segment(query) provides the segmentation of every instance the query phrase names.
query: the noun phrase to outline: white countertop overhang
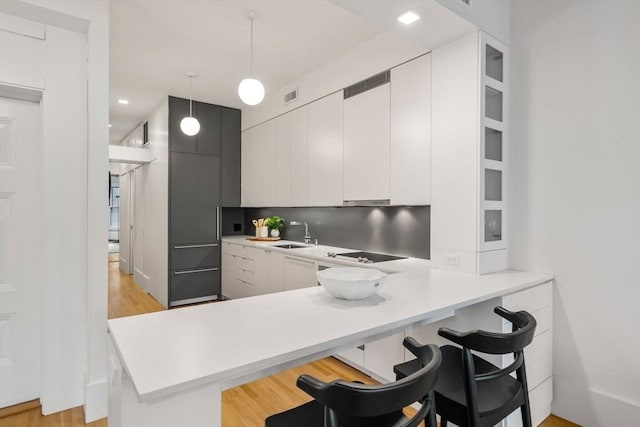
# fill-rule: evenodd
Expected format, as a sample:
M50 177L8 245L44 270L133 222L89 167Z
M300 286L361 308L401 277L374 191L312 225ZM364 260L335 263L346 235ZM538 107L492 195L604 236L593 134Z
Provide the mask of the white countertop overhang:
M218 382L228 388L278 370L287 363L292 366L329 355L336 351L399 332L412 325L433 322L452 315L456 309L526 289L552 280L552 276L545 274L507 271L479 276L432 269L391 274L379 293L363 301L347 301L335 299L321 287L315 287L110 320L109 327L111 339L141 402L150 402L212 382Z

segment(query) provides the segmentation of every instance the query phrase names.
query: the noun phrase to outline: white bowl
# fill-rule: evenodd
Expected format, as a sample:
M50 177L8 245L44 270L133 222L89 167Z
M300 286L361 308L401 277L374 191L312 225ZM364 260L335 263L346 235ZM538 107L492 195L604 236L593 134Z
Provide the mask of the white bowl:
M337 298L349 300L355 300L364 299L377 292L382 286L388 274L375 269L355 267L345 267L343 268L331 268L323 270L317 272L317 278L321 285L330 293Z

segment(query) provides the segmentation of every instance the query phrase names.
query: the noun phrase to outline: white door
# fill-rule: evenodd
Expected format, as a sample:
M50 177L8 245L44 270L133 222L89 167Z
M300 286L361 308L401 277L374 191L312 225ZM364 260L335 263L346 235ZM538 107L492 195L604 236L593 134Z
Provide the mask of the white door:
M131 172L127 171L120 176L120 245L119 266L121 271L126 274L132 274L132 269L131 232Z
M40 313L39 309L42 284L43 252L43 162L42 125L40 105L36 103L0 97L0 408L39 398L40 365Z

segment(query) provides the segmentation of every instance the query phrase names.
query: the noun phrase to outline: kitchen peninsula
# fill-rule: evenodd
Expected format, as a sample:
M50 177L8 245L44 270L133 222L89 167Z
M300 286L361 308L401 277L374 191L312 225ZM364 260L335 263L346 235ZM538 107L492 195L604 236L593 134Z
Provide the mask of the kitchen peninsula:
M221 426L221 391L273 373L406 330L413 326L429 324L455 315L458 310L495 299L501 300L543 288L553 279L551 275L510 271L479 276L433 269L392 273L378 294L361 301L346 301L334 299L322 287L313 287L118 319L109 320L110 343L109 422L111 427L156 426Z

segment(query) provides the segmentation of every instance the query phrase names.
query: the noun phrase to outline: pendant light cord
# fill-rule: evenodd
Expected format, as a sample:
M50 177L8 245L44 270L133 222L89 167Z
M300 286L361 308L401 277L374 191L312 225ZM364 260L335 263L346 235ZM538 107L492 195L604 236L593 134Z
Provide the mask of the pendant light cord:
M252 16L250 19L251 24L250 43L250 77L253 78L253 22L254 20Z
M193 76L189 76L190 86L190 112L189 116L192 117L192 82Z

